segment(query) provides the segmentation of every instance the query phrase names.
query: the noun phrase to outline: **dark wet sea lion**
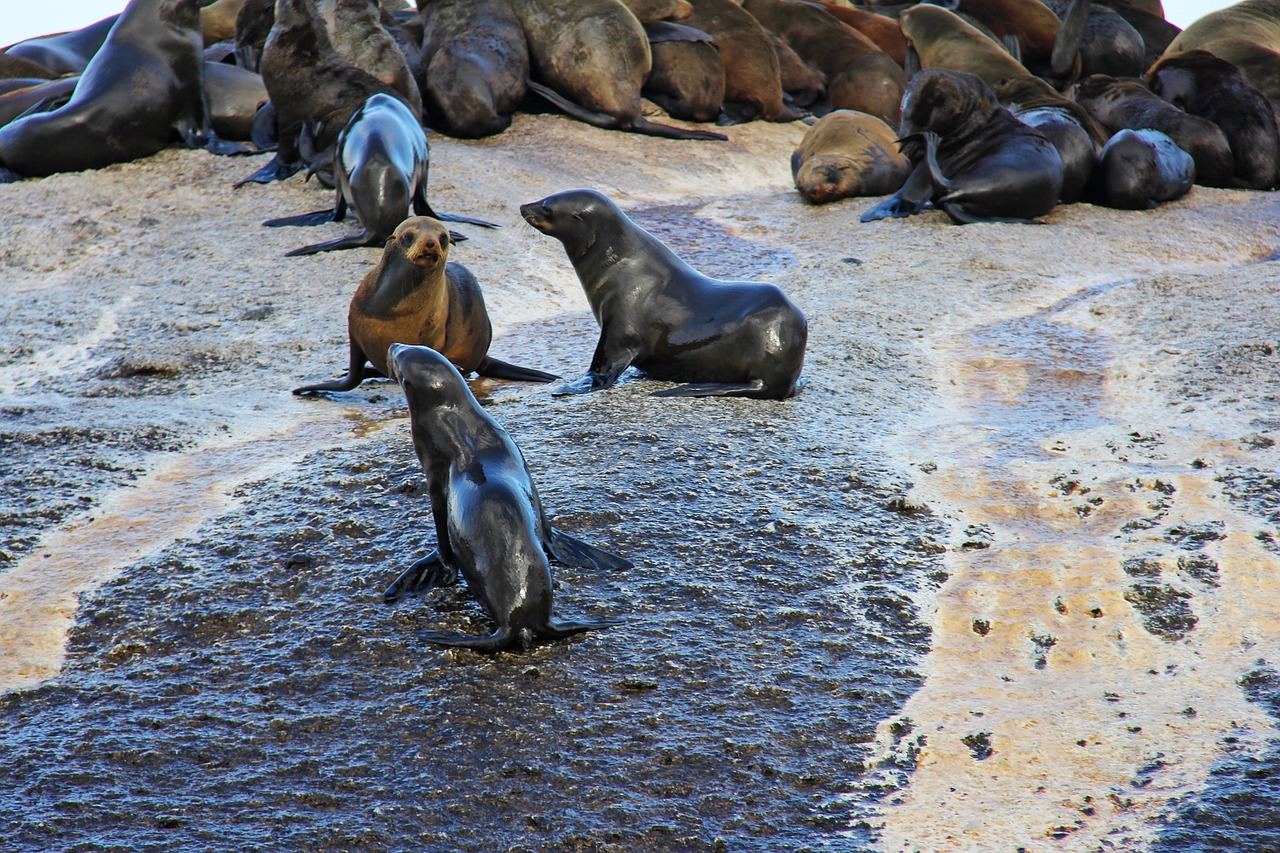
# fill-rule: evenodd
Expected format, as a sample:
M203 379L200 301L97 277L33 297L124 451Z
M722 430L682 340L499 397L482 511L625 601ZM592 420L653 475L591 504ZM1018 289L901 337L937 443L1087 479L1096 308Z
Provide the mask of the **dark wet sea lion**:
M873 42L897 64L901 65L905 62L907 42L896 20L866 9L840 5L836 3L813 0L815 4L823 7L831 15L843 23L854 28Z
M22 78L46 80L51 80L61 76L48 68L36 62L16 56L0 53L0 80L6 80Z
M248 70L261 73L261 56L267 39L274 25L275 0L246 0L237 15L235 32L236 60L238 64Z
M1171 41L1165 53L1170 55L1196 49L1203 49L1239 67L1246 79L1280 110L1280 0L1243 0L1233 5L1205 15L1192 23Z
M204 66L196 0L131 0L82 74L69 101L55 110L23 116L0 128L0 165L22 176L44 176L54 173L98 168L147 156L167 147L176 137L191 147L206 147L218 153L244 152L240 146L219 141L212 131L204 93Z
M220 62L205 62L205 89L211 121L214 131L220 138L243 141L251 138L252 125L258 111L268 99L265 86L260 75L238 66Z
M652 122L642 115L641 89L651 70L652 60L648 39L641 24L619 0L509 0L527 38L534 78L528 87L579 121L602 127L676 139L726 139L722 134L686 129Z
M343 220L348 210L353 211L363 227L362 233L307 246L288 252L287 257L367 246L380 246L396 231L411 209L417 215L490 227L497 227L483 220L435 213L426 199L430 149L424 131L404 102L390 95L380 93L371 96L351 118L336 142L334 161L336 199L333 209L264 222L267 226L310 225Z
M784 122L800 119L801 113L785 104L778 55L770 47L769 33L752 16L731 0L693 0L693 14L682 22L709 33L717 44L725 71L725 113L731 120L742 121L758 118L773 122Z
M782 0L744 0L743 8L768 29L778 34L804 59L826 75L828 97L833 109L850 109L876 116L895 125L900 117L900 104L907 83L902 68L859 32L835 20L823 9L803 3L789 3Z
M47 68L56 75L81 74L104 42L120 15L112 15L78 30L29 39L4 48L4 54L29 60Z
M44 112L55 109L69 101L80 78L73 76L54 80L32 81L27 85L6 92L0 96L0 126L6 125L19 117L29 110Z
M421 122L423 115L423 100L405 55L395 39L382 23L382 7L374 0L318 0L317 9L325 23L327 33L336 52L350 64L364 71L398 91Z
M643 24L650 41L653 66L641 92L673 117L694 122L714 122L719 116L724 99L725 75L719 52L709 35L693 28L667 22Z
M349 305L349 370L343 379L295 388L293 394L353 390L363 379L386 374L385 349L395 342L429 346L440 351L461 370L489 377L521 381L549 382L559 377L490 358L487 354L492 338L491 326L478 282L465 266L446 260L452 238L447 228L435 218L418 216L404 220L386 243L379 263L364 276Z
M1154 129L1165 133L1181 148L1194 158L1196 165L1196 182L1207 186L1234 187L1234 160L1227 137L1219 127L1210 121L1183 112L1147 89L1142 83L1131 80L1119 80L1103 75L1090 75L1073 88L1072 97L1084 106L1101 126L1113 134L1123 129Z
M424 26L419 81L432 126L450 135L471 138L498 134L510 126L512 116L527 92L530 64L525 37L518 21L505 0L420 0L419 5Z
M944 68L976 75L992 86L1003 80L1029 73L1026 67L1008 53L1003 47L950 11L933 5L923 4L903 11L898 20L905 37L919 59L921 69Z
M1142 38L1144 46L1144 68L1149 68L1164 54L1171 43L1181 32L1180 28L1164 19L1162 15L1156 15L1132 6L1112 1L1109 5L1126 20Z
M425 631L421 636L432 643L492 653L517 645L527 650L535 640L553 640L618 624L616 620L556 622L552 614L552 589L548 551L572 564L625 569L631 563L550 528L522 453L503 428L482 409L453 364L431 348L395 343L385 355L392 377L400 383L408 403L415 450L427 479L438 549L418 561L389 587L383 599L394 600L405 593L453 582L459 574L497 627L488 637Z
M1141 35L1121 16L1113 9L1087 0L1071 0L1067 2L1055 2L1049 1L1047 6L1066 21L1070 15L1072 6L1082 6L1087 12L1078 48L1081 65L1081 75L1104 74L1115 76L1138 76L1146 67L1146 48Z
M1063 181L1062 161L1053 145L1039 132L1018 120L1000 104L991 88L978 76L939 68L925 68L913 77L904 100L902 123L898 132L904 143L904 151L915 166L900 192L863 214L862 221L907 216L922 211L931 201L959 224L989 221L1029 221L1052 210L1060 195Z
M1114 135L1103 149L1089 191L1089 199L1098 204L1121 209L1144 210L1186 194L1195 181L1195 168L1193 159L1166 135L1156 130L1125 130Z
M1096 164L1099 151L1107 136L1082 106L1060 94L1042 79L1024 75L1004 82L993 88L997 96L1016 118L1041 132L1057 150L1063 165L1063 184L1059 201L1068 204L1081 201Z
M627 367L634 365L652 378L689 384L659 392L654 396L738 396L779 400L796 394L807 338L807 323L802 313L776 285L754 282L727 282L709 278L688 266L660 241L634 223L606 195L590 190L572 190L521 206L521 214L531 226L562 241L602 331L588 375L557 390L556 394L592 392L612 386Z
M878 196L896 192L906 179L910 170L909 160L897 150L895 131L877 117L846 110L838 110L827 114L808 130L791 159L793 179L798 190L813 204L822 204L849 197Z
M1244 188L1265 189L1275 187L1280 176L1280 136L1277 132L1276 114L1270 102L1250 84L1241 71L1230 63L1204 50L1198 50L1164 56L1147 72L1146 82L1157 95L1185 112L1211 121L1224 131L1232 151L1236 184Z
M692 12L692 5L686 0L620 0L642 24L653 23L664 20L674 21L689 17Z
M766 31L777 56L781 76L780 80L783 91L793 104L799 107L809 107L826 97L827 83L826 75L809 64L775 33Z
M303 133L306 127L311 155L306 161L314 162L335 145L338 137L352 115L374 94L385 93L404 100L395 89L342 59L332 47L312 0L277 0L274 23L264 48L261 65L264 83L269 94L276 127L277 151L273 160L235 186L251 182L265 183L287 178L304 166Z

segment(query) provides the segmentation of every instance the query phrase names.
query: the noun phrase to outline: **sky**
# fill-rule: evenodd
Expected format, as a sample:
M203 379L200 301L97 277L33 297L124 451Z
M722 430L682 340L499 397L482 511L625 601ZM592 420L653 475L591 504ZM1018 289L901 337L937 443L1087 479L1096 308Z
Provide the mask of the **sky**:
M6 45L28 38L82 27L118 12L123 8L125 0L46 0L42 3L33 3L22 0L6 0L7 9L0 16L0 45ZM1177 26L1184 27L1205 13L1232 4L1226 0L1163 0L1166 18Z

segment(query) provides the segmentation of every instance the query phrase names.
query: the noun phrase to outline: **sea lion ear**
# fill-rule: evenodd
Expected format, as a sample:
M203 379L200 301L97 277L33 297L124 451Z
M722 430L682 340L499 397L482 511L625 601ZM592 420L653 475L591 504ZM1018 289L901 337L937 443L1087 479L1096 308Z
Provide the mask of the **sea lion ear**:
M575 212L571 215L574 219L582 223L584 220L582 212Z

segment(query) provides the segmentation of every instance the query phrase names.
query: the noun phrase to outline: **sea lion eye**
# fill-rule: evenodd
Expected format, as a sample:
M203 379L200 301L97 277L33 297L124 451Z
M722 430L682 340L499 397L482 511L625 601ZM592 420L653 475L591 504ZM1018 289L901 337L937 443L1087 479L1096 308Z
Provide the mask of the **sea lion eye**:
M405 248L409 248L413 245L414 239L414 235L410 232L406 232L400 236L400 243Z

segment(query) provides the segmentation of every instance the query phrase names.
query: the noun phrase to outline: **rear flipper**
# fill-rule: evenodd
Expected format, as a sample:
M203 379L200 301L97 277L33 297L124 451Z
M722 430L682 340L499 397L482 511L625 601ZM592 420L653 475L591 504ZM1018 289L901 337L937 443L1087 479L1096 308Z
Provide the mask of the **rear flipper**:
M763 380L757 379L747 383L691 383L652 393L651 397L729 397L736 396L751 397L758 396L765 387Z
M460 581L457 571L445 565L437 550L433 550L429 554L415 562L392 583L383 594L384 603L391 603L409 595L416 595L436 587L455 585Z
M441 221L462 222L488 228L496 228L501 227L496 224L483 220L457 215L437 213L430 205L425 195L425 186L420 185L416 191L412 202L414 213L420 216L429 216Z
M367 365L367 357L354 341L349 341L349 366L347 375L343 379L324 383L314 384L293 389L292 393L296 395L312 394L323 391L346 391L354 389L363 379L368 378L382 376L382 374Z
M514 381L543 382L551 382L559 379L562 377L533 369L511 364L491 357L486 357L476 369L476 373L480 376Z
M548 550L553 558L561 564L574 567L616 570L632 568L634 564L626 559L588 544L549 525Z
M269 227L294 226L314 226L334 221L335 217L335 210L331 208L324 210L264 221L263 225Z
M264 184L286 179L294 174L301 168L301 164L287 165L281 162L278 155L272 160L252 174L233 185L235 189L251 182Z
M994 217L977 215L969 211L962 203L950 202L945 199L939 200L938 205L955 223L960 225L982 223L1005 223L1039 225L1044 224L1034 219L1010 217Z
M597 620L585 620L562 622L549 622L547 626L537 629L537 636L542 639L554 640L566 638L586 631L607 628L623 624L624 620L616 618L605 618Z
M629 130L653 136L680 139L726 140L724 135L707 131L689 130L651 122L643 116L639 116L629 124L625 124L615 116L590 110L579 105L543 84L530 80L527 85L530 90L546 99L572 117L587 124L606 129Z
M351 235L320 243L306 246L287 252L286 257L309 255L325 252L342 250L360 247L380 246L383 241L378 239L376 235L367 229L356 235Z

